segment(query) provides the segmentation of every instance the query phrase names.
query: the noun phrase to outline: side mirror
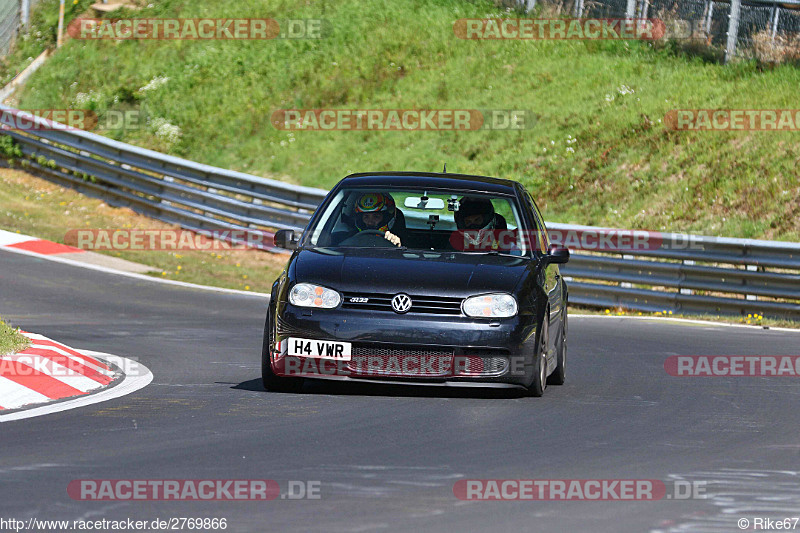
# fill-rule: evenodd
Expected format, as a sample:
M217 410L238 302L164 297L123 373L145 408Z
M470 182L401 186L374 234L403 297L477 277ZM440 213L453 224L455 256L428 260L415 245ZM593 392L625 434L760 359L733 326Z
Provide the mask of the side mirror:
M274 243L276 247L291 250L297 249L298 239L299 236L296 236L294 230L280 230L275 233L274 238Z
M551 244L546 257L549 263L564 264L568 262L570 257L570 253L568 248L563 247L556 244Z

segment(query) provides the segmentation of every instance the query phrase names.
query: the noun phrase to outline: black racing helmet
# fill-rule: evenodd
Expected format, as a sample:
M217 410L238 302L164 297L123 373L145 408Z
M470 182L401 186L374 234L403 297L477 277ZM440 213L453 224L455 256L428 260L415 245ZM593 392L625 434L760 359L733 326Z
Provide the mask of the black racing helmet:
M491 201L487 198L473 197L464 197L459 202L459 207L454 216L458 230L470 230L493 229L495 222L495 210ZM465 219L470 216L479 214L482 215L481 223L475 225L467 226Z

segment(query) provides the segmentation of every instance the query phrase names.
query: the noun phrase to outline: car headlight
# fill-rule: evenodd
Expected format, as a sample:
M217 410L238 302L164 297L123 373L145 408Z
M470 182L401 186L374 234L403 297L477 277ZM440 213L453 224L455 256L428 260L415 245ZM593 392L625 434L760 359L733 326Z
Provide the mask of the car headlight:
M493 318L505 318L515 316L518 309L516 300L510 294L500 293L495 293L471 297L464 300L462 304L462 309L465 315L472 317Z
M337 307L341 301L341 296L337 291L313 284L305 283L297 283L291 290L289 294L289 302L294 305L301 307L323 308L328 309Z

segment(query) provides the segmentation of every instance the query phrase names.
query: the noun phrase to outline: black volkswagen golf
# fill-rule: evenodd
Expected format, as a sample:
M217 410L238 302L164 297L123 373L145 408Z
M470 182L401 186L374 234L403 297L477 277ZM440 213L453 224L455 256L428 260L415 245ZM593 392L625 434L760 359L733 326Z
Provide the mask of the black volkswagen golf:
M533 396L541 396L547 385L564 383L567 346L567 286L557 266L569 260L569 250L550 244L543 219L531 195L518 183L512 180L453 174L389 172L349 175L329 192L301 235L287 229L275 233L275 246L293 250L286 268L272 286L263 342L262 371L264 387L273 391L299 390L304 378L487 387L523 387Z

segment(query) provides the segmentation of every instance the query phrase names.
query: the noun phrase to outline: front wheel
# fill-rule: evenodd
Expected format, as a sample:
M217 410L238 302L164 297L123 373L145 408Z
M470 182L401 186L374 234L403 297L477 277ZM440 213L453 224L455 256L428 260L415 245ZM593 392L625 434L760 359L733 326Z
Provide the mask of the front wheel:
M549 318L546 313L543 318L538 342L535 354L534 369L534 378L532 384L527 388L529 396L537 397L541 397L547 385L547 349L549 341Z
M287 378L281 377L275 374L272 368L271 361L271 351L274 344L274 329L272 325L272 318L273 312L271 307L267 315L265 326L262 351L262 382L265 389L272 392L299 392L302 388L304 380L301 378Z

